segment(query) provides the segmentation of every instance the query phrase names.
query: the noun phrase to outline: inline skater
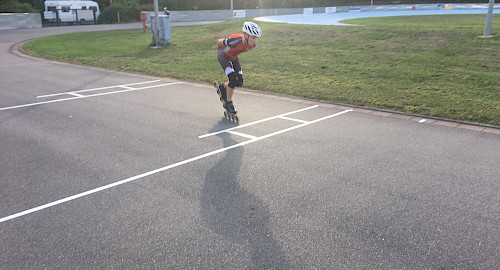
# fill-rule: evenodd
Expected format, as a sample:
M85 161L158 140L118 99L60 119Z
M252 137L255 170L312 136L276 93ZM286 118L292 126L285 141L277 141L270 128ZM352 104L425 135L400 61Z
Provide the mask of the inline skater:
M220 39L217 41L218 53L218 60L229 80L226 83L218 85L219 90L223 106L229 113L236 114L232 99L235 87L242 86L243 84L243 74L238 57L240 53L249 51L257 45L257 40L262 34L260 27L256 24L252 22L244 22L242 34L233 34L224 39Z

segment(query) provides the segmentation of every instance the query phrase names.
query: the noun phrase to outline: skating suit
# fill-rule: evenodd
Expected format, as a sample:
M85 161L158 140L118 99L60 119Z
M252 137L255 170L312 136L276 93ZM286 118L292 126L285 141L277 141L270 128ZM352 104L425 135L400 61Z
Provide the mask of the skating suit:
M250 50L255 47L243 43L244 35L242 34L233 34L223 41L225 46L222 50L227 57L234 61L234 60L238 59L238 55L243 52Z

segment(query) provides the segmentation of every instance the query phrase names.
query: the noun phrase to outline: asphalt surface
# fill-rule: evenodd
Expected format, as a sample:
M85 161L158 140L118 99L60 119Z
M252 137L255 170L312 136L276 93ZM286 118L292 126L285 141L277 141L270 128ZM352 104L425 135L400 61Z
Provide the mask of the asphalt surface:
M65 64L23 57L13 53L18 42L42 36L84 29L67 27L0 31L0 262L0 269L499 269L500 264L500 136L498 129L354 108L238 90L233 98L241 120L239 126L224 119L221 104L212 86ZM85 30L103 30L89 25Z

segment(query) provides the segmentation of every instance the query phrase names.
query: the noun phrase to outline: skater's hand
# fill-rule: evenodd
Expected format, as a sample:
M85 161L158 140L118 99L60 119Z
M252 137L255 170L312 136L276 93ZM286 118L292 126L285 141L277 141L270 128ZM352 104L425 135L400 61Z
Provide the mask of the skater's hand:
M244 85L243 84L243 79L242 74L238 74L237 77L239 85L240 86Z
M217 47L219 51L221 49L225 46L224 43L224 39L218 39L217 43Z

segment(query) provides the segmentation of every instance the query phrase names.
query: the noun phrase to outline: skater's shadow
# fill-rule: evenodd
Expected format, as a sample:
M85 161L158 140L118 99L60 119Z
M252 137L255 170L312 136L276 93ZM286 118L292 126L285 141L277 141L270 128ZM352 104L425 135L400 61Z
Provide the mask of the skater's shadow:
M224 237L232 243L248 248L251 255L252 269L289 269L287 261L281 246L276 240L272 231L269 227L270 214L268 205L261 199L247 190L239 183L244 179L238 179L239 173L242 163L244 151L244 147L236 147L223 153L223 157L208 171L205 179L201 201L201 215L204 221L213 232ZM217 135L221 138L224 148L238 143L227 132ZM220 122L214 126L215 130L221 124ZM228 121L224 119L220 121Z

